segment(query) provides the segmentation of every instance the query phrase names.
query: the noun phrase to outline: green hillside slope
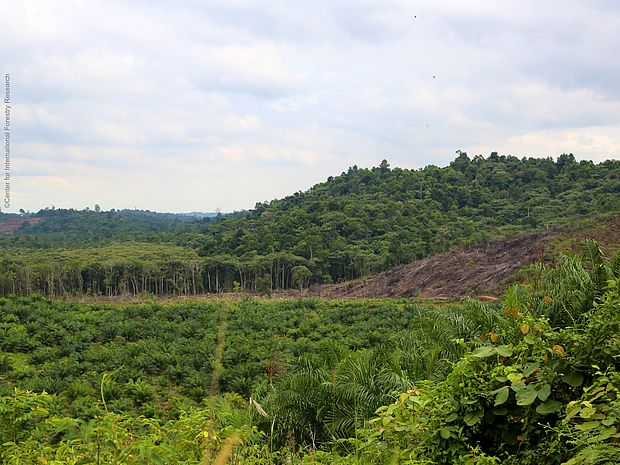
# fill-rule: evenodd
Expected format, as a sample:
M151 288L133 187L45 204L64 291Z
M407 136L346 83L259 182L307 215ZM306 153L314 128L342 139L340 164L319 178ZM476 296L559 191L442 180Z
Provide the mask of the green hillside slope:
M464 244L470 244L560 223L575 223L587 216L612 214L620 211L620 161L607 161L599 164L583 161L577 163L572 155L563 155L557 159L521 159L493 154L488 158L476 157L472 160L463 152L446 168L430 166L420 170L391 169L385 160L378 168L366 169L350 168L348 172L317 185L308 191L265 204L258 204L254 210L225 218L207 228L200 254L207 256L222 254L233 255L260 268L260 262L254 256L286 251L299 258L292 266L302 263L311 271L313 281L334 281L357 278Z

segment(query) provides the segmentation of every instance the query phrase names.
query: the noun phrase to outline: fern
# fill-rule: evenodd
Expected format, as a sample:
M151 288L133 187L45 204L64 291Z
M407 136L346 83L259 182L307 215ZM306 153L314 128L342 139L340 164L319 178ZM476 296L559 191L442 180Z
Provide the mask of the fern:
M620 279L620 251L618 251L609 262L609 267L610 271L614 278L619 279Z
M615 465L620 463L620 449L612 444L600 443L601 444L590 445L579 451L579 453L567 461L562 464L564 465Z

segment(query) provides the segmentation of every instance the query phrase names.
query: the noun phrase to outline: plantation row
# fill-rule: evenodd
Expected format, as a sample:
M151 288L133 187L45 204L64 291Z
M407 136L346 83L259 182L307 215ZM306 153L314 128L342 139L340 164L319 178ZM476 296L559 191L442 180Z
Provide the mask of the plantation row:
M117 411L131 410L133 391L144 385L153 387L160 398L169 397L171 389L199 402L207 395L211 384L219 321L224 317L227 325L226 343L222 361L224 370L219 388L225 391L233 391L247 396L262 383L268 383L304 353L318 353L330 341L345 349L359 349L380 344L386 335L403 331L415 324L419 310L414 304L404 301L327 302L311 300L262 301L247 299L236 302L220 302L146 303L127 305L106 305L47 300L33 295L32 297L0 299L0 376L12 383L0 385L0 392L8 394L14 386L66 396L68 410L75 414L84 406L93 408L99 395L98 388L103 373L114 373L106 382L108 408Z
M452 307L420 306L406 300L323 302L314 300L213 302L146 303L125 305L104 305L51 301L38 297L0 299L2 320L0 324L0 463L198 464L203 463L264 464L300 463L309 464L615 464L620 463L620 253L608 260L595 242L587 241L582 257L564 256L557 266L535 265L526 272L527 282L513 286L499 303L489 304L469 300Z

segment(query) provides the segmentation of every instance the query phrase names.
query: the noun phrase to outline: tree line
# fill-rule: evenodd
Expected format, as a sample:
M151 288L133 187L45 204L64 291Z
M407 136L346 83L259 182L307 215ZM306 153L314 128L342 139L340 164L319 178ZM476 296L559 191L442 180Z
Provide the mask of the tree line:
M91 295L115 296L127 294L137 295L145 293L157 295L190 295L239 291L267 294L276 289L302 288L308 285L312 274L308 267L313 265L307 259L285 252L239 257L224 255L200 257L191 249L163 244L137 244L127 243L95 248L89 247L77 249L57 250L24 249L0 251L0 295L24 295L39 293L49 297L86 294Z

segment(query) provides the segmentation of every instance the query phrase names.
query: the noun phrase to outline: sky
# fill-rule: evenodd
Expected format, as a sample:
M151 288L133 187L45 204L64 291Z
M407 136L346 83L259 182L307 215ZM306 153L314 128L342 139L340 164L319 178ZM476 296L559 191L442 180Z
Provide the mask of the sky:
M10 207L2 211L36 210L53 205L57 208L133 208L172 212L250 209L257 203L302 191L354 165L371 168L386 158L393 167L446 166L460 149L472 156L496 151L521 157L552 157L571 152L578 158L598 161L620 158L620 5L618 0L470 0L383 0L379 1L349 0L185 0L177 1L1 0L0 59L2 76L10 75Z

